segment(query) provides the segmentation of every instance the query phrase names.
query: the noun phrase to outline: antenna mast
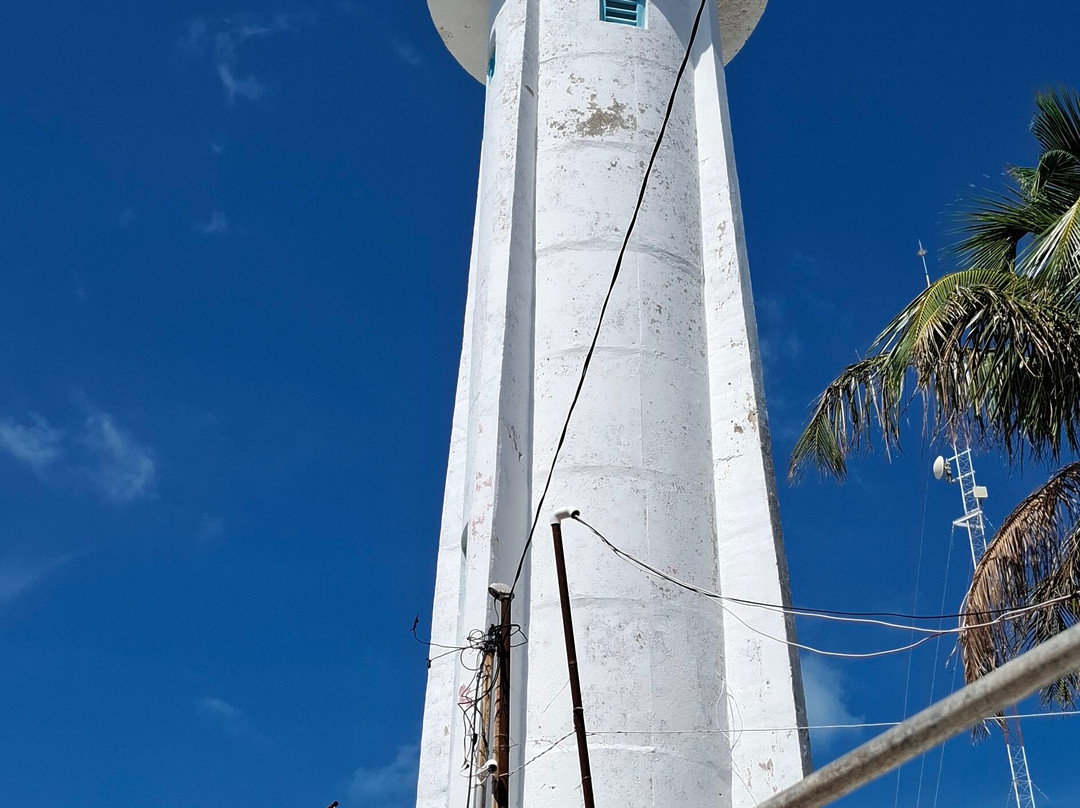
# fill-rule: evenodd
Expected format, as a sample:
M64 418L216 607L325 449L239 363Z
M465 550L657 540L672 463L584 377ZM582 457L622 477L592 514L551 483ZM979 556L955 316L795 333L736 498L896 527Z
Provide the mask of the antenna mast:
M954 456L946 460L939 458L934 465L934 473L937 478L959 483L965 515L954 520L952 525L967 530L974 568L987 551L986 527L981 504L987 497L987 488L976 483L970 446L965 444L962 451L954 438L952 445ZM1027 756L1017 710L1014 706L1013 715L1005 717L1002 725L1008 752L1013 791L1017 808L1035 808L1034 788L1030 775ZM920 240L918 254L922 261L927 287L931 285L926 257L927 253Z

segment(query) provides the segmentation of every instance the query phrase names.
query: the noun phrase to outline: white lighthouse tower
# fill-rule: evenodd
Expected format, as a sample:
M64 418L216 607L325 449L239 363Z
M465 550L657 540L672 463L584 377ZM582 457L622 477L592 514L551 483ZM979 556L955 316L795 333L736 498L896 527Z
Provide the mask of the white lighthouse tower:
M788 592L723 69L758 22L767 0L709 0L554 478L543 517L514 592L513 620L524 632L512 651L509 804L515 808L568 808L582 804L559 604L546 516L559 505L577 509L623 549L663 571L730 598L786 605ZM512 582L672 88L690 39L700 0L427 0L433 20L451 53L487 90L475 231L437 569L432 641L453 648L497 621L489 585ZM809 765L801 687L790 619L778 612L715 602L646 575L614 555L577 523L564 526L593 781L598 804L623 808L720 808L752 806L802 777ZM457 655L434 648L429 670L417 808L489 808L491 800L468 756L477 752L467 724L474 675Z

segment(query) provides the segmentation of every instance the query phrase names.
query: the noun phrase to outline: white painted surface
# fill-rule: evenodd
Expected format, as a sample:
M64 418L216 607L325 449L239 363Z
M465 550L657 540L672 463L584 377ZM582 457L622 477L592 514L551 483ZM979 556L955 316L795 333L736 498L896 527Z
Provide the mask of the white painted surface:
M705 308L708 331L713 469L716 497L715 529L718 543L721 592L728 597L790 606L790 594L776 492L756 326L723 69L714 45L718 36L714 20L709 37L698 41L695 51L694 92L697 106ZM795 639L794 620L773 612L729 604L724 621L727 684L732 694L728 710L732 728L807 726L798 651L761 636ZM802 777L810 768L809 740L805 732L743 734L732 755L735 783L734 806L754 806Z
M472 76L482 83L486 82L489 53L487 49L490 13L490 0L428 0L429 10L436 27L448 50ZM763 14L767 0L717 0L726 63L734 57L744 45ZM593 4L599 9L599 0L584 0Z
M563 640L547 518L557 506L577 508L623 548L687 580L740 597L784 603L787 588L723 75L718 16L710 4L649 189L514 605L514 617L530 638L513 662L513 770L572 729ZM599 22L595 0L494 0L492 28L499 58L488 91L474 250L439 559L432 639L450 646L494 621L488 583L511 580L663 114L698 4L695 0L650 0L646 29ZM609 553L578 524L563 524L588 729L604 732L589 743L599 804L690 808L751 806L804 775L809 758L799 733L745 733L731 750L729 729L804 724L797 661L784 645L763 639L700 597L652 580ZM429 678L418 803L421 808L464 807L468 786L459 772L465 744L456 703L458 689L469 677L453 655L434 663ZM581 800L572 738L512 778L513 808L566 808ZM780 616L742 611L738 615L761 631L783 638L791 629Z
M536 121L536 96L523 88L536 83L536 20L525 2L509 2L494 26L500 53L498 79L489 85L464 341L455 408L440 545L431 641L457 647L472 629L484 630L496 620L488 589L489 583L512 580L528 528L530 511L533 290L535 267L534 188ZM430 664L417 799L419 808L462 808L468 793L460 770L465 744L457 691L470 677L452 654ZM512 721L512 765L521 765L523 746L516 740L524 724L525 699L515 699ZM519 680L528 673L524 649L513 653L513 667ZM518 588L517 602L528 604L528 580ZM460 551L464 533L467 552Z

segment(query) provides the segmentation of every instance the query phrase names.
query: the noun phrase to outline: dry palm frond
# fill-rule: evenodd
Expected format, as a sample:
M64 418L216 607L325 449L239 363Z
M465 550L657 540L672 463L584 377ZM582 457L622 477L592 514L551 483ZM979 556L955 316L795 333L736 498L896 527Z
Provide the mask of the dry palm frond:
M960 645L966 680L970 683L1032 647L1080 622L1080 471L1080 461L1067 465L1027 498L1005 520L978 566L964 604ZM1044 698L1066 707L1075 706L1080 698L1080 671L1044 691ZM990 616L1041 605L1048 604L1024 613L1022 617L994 622Z
M1010 169L1016 187L975 200L954 253L968 269L940 279L903 309L871 346L869 357L851 366L825 390L793 452L789 476L798 477L809 464L842 480L848 457L870 447L871 437L879 431L887 452L899 447L899 424L913 393L923 399L924 431L1000 447L1010 464L1080 453L1080 95L1053 91L1037 95L1037 112L1031 128L1042 149L1037 167ZM966 676L969 682L1080 621L1080 463L1072 463L1024 501L1004 523L978 567L965 603L961 644ZM1044 699L1068 706L1080 704L1080 670L1044 691ZM990 622L989 617L1024 609L1015 619Z

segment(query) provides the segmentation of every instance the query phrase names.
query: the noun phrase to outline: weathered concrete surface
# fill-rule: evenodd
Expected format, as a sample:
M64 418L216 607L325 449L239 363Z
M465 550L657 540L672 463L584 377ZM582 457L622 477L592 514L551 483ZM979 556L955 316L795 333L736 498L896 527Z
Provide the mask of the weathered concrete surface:
M646 29L601 23L596 0L494 0L484 48L497 48L496 70L488 88L476 229L438 569L432 639L449 646L495 620L486 588L493 581L510 582L552 456L698 5L697 0L649 0ZM787 602L787 589L746 253L732 149L717 12L711 5L679 96L546 506L578 508L621 546L684 579L728 595L774 603ZM575 523L564 524L587 720L596 737L590 744L598 800L603 804L668 808L748 808L802 777L809 764L805 735L793 731L739 734L739 727L791 727L804 724L797 659L786 646L760 636L793 637L792 627L777 613L741 609L734 618L709 601L649 578L612 555ZM545 513L514 603L514 618L530 638L513 659L512 771L570 732L571 716L561 624ZM458 688L470 678L453 655L434 662L429 678L418 803L421 808L463 808L469 789L459 770L465 742L457 704ZM580 800L572 739L511 777L514 808L563 808Z
M438 563L432 638L436 643L459 645L472 629L484 630L495 621L488 590L490 582L512 580L528 528L531 493L533 328L535 259L535 157L537 124L535 88L537 25L534 3L510 2L493 27L501 45L500 81L489 86L463 347L451 440ZM431 662L426 700L417 804L423 808L462 808L468 795L459 771L465 743L457 693L472 675L461 667L456 654ZM519 698L512 718L513 766L521 765L525 699ZM514 653L513 668L520 681L527 675L527 659L523 648ZM528 604L528 579L518 589L517 603ZM520 780L514 784L520 806Z
M491 0L428 0L430 14L447 48L468 73L482 83L487 81L489 20L493 18ZM760 20L768 0L717 0L722 38L722 50L726 64L739 52ZM599 0L582 0L582 5L599 6Z

